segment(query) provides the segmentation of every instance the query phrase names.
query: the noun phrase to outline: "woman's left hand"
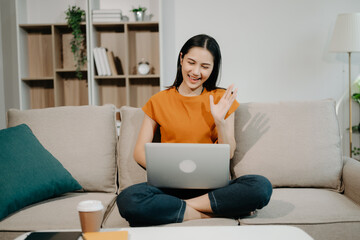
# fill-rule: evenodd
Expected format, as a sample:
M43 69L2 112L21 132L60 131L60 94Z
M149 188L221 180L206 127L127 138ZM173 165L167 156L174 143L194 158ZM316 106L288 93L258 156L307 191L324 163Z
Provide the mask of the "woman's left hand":
M211 112L215 122L216 125L223 123L226 115L235 99L236 99L237 93L237 87L233 92L234 84L233 84L228 87L228 88L217 104L214 103L214 99L212 95L210 95L210 104Z

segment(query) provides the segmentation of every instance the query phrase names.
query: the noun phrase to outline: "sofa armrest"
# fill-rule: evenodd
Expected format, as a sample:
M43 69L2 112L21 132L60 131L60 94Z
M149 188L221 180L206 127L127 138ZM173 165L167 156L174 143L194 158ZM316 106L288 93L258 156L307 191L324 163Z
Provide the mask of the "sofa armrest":
M343 175L344 189L344 194L355 202L360 205L360 162L354 159L345 156L344 161Z

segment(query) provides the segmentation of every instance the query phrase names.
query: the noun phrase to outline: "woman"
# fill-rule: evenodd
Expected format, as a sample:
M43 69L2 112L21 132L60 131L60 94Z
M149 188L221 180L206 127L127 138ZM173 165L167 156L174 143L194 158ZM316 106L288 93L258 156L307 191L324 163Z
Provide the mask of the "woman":
M206 35L198 35L189 39L180 50L177 66L177 73L175 81L171 87L152 96L142 109L145 113L142 125L134 151L134 158L140 165L146 169L145 151L145 143L152 142L156 128L160 126L161 142L172 143L209 143L230 144L230 157L233 157L236 146L234 135L234 112L240 104L236 101L237 91L232 84L227 90L216 87L221 65L221 55L219 46L215 39ZM131 186L121 192L117 199L117 204L121 215L133 226L146 226L180 222L188 220L220 216L225 217L238 218L264 206L269 202L272 192L271 183L264 177L256 175L247 175L231 181L228 186L213 190L162 189L143 183Z

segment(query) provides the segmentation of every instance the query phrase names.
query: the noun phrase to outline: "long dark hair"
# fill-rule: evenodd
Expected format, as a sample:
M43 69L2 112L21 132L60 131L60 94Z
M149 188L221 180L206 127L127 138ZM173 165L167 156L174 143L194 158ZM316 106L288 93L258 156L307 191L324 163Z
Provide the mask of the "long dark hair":
M205 87L207 91L210 91L217 88L217 83L219 76L221 68L221 55L220 48L216 40L210 36L204 34L200 34L192 37L185 43L181 49L178 57L177 66L177 72L175 80L172 86L169 87L174 87L178 88L181 84L183 80L182 72L181 59L181 52L183 57L188 53L191 48L196 47L201 47L207 49L212 55L214 60L214 64L212 72L208 79L204 82L203 86Z

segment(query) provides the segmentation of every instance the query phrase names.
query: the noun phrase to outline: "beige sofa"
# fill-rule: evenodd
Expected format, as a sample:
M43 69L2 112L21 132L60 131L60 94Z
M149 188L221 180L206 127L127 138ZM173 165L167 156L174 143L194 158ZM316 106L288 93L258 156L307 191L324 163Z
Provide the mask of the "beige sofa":
M335 102L330 100L307 102L255 103L243 103L236 112L235 130L237 147L231 168L233 178L246 174L260 174L269 178L275 188L269 205L258 211L254 216L236 220L223 218L189 221L177 225L193 226L210 225L251 225L276 224L297 226L303 229L315 239L360 239L360 163L354 159L342 158L340 131L335 111ZM29 206L9 216L0 222L0 239L11 239L25 231L57 229L80 229L76 207L77 203L86 199L100 199L105 206L102 228L129 227L128 223L119 215L115 200L118 193L126 187L136 183L146 181L146 172L134 162L132 155L135 142L143 116L141 108L121 107L121 120L120 136L116 135L115 112L114 106L99 106L63 107L27 111L12 110L8 111L8 126L12 127L22 123L26 123L46 149L53 154L83 187L83 191L73 192Z

